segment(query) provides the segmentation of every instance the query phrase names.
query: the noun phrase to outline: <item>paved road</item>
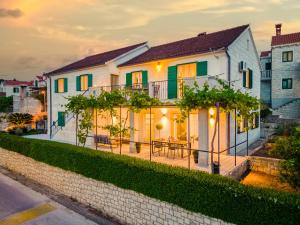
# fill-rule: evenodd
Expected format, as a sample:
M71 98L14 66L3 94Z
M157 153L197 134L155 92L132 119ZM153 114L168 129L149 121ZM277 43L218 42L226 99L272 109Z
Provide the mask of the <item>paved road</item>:
M93 222L55 202L51 201L48 197L36 192L25 186L7 177L0 173L0 225L20 225L18 224L27 225L97 225Z

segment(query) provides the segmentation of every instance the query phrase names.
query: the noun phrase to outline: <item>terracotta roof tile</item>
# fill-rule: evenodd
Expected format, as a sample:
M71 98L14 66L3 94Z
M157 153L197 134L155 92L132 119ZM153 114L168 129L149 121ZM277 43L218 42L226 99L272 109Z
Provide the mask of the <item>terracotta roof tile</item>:
M179 57L196 54L209 52L212 50L216 50L224 47L228 47L243 31L249 27L249 25L245 25L237 27L208 34L202 33L195 37L178 41L157 46L151 48L144 53L121 65L119 67L138 64L146 62L164 59L171 58Z
M269 57L271 53L271 51L262 51L260 55L260 57Z
M273 36L272 39L271 47L272 46L283 45L288 44L299 43L300 41L300 32L296 33L294 33L282 35Z
M33 81L26 81L10 80L5 80L4 83L4 85L13 86L31 86L33 85Z
M70 64L62 67L46 74L44 75L53 75L66 72L93 66L102 65L111 60L125 53L145 44L147 42L143 42L143 43L138 44L118 49L106 52L100 53L95 55L89 56L85 58Z

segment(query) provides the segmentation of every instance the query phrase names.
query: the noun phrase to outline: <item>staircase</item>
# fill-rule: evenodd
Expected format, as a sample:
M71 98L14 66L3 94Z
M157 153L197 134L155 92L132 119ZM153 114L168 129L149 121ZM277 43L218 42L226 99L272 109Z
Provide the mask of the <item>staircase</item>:
M65 125L64 127L58 126L58 120L53 123L54 124L50 126L51 132L50 139L51 139L60 131L67 128L67 126L71 120L72 121L75 117L75 114L70 112L71 113L66 112L65 115ZM93 89L90 88L83 93L81 94L84 96L95 95L95 90L97 89L93 88ZM74 128L73 131L75 130Z
M300 99L298 98L293 100L277 108L272 109L273 115L277 115L281 118L288 119L300 119Z

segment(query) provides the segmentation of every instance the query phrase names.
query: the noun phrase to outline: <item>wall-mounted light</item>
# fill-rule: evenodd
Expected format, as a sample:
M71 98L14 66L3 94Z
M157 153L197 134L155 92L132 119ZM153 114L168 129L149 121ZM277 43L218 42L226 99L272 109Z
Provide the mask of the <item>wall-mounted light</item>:
M213 126L215 122L215 117L214 119L215 111L213 108L210 108L209 111L209 122L211 126Z
M160 72L162 67L161 63L159 61L156 66L157 73L158 72Z
M167 108L163 108L162 107L161 112L163 115L163 117L165 117L167 113Z

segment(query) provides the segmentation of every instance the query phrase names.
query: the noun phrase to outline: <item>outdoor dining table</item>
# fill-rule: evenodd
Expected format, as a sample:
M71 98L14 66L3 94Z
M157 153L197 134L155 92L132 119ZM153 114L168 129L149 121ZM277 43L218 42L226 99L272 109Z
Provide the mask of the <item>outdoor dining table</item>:
M183 158L184 148L187 148L188 146L188 142L183 140L167 140L159 139L155 139L153 140L152 141L152 153L153 151L153 147L155 143L160 143L163 148L165 147L169 147L169 144L171 144L178 147L181 151L181 158Z

